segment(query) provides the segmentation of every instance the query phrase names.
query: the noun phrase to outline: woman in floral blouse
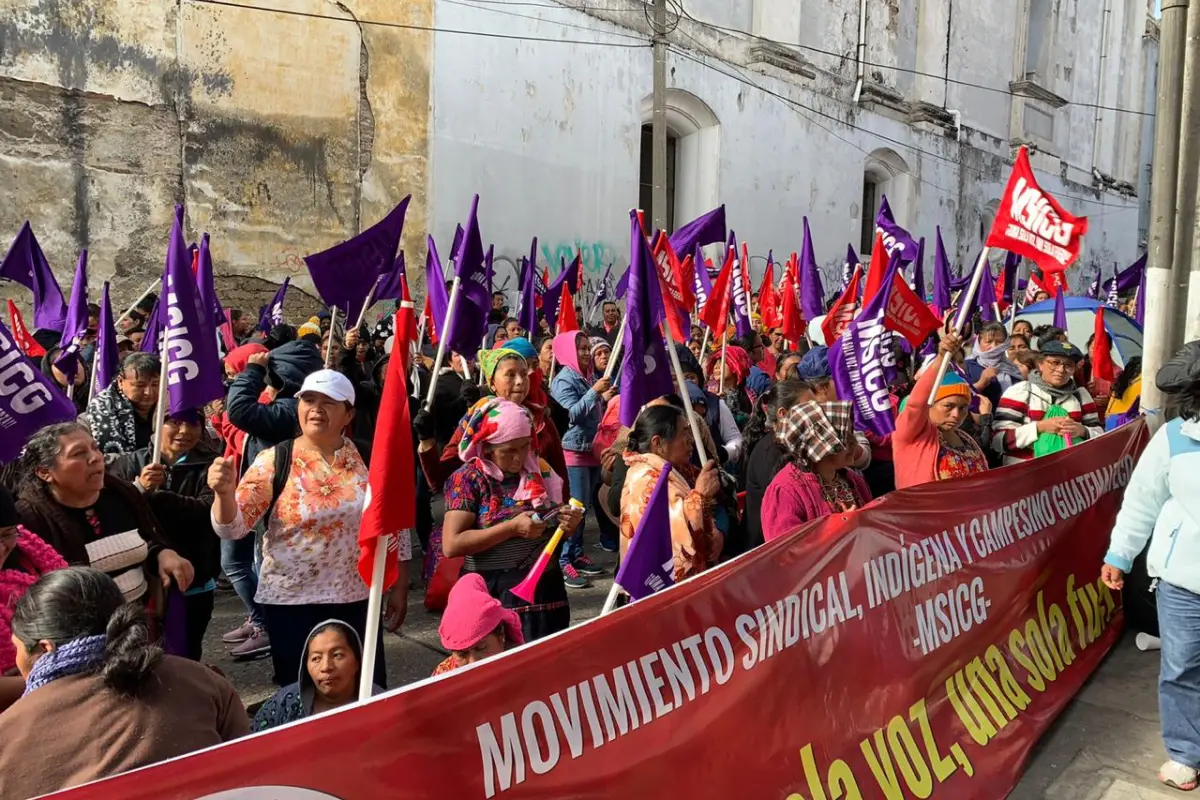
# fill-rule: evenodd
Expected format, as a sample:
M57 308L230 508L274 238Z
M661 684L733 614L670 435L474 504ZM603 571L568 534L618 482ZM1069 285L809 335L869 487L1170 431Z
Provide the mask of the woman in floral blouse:
M346 377L329 369L309 374L298 394L299 438L261 452L235 489L235 470L231 459L217 459L210 470L209 482L215 494L212 517L214 531L224 540L245 537L265 514L267 519L262 541L262 563L255 600L262 606L271 645L276 681L290 682L298 672L307 637L316 624L331 619L347 623L363 637L366 625L368 589L359 574L357 538L369 473L354 444L342 434L353 417L354 388ZM386 628L395 631L403 621L409 579L404 565L411 557L411 540L403 534L400 538L401 576L386 599ZM290 457L287 481L275 497L277 460ZM380 643L374 665L374 683L385 687L386 675Z
M569 534L581 523L581 512L563 505L563 481L531 449L534 422L530 411L507 400L494 399L476 409L467 421L458 452L463 465L446 482L444 492L446 512L443 529L443 550L447 557L465 556L463 571L481 575L491 595L520 616L525 639L530 641L567 628L570 622L569 604L557 559L552 559L537 586L532 604L509 591L526 577L557 525Z

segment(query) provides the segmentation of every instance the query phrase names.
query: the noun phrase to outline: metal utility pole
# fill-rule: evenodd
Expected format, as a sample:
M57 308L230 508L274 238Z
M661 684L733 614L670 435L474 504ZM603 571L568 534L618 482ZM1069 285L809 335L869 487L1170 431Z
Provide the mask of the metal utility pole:
M652 229L668 230L667 209L667 133L666 112L667 0L654 0L652 147Z
M1200 193L1200 183L1197 169L1200 165L1200 2L1190 4L1187 16L1182 88L1183 98L1179 161L1179 182L1177 199L1174 262L1172 267L1173 290L1177 297L1174 318L1175 343L1180 344L1179 336L1188 342L1200 335L1195 316L1200 310L1200 258L1195 258L1196 238L1200 231L1196 217Z
M1143 384L1142 409L1162 409L1163 395L1156 387L1154 377L1159 369L1170 357L1179 342L1175 322L1175 304L1181 301L1179 292L1173 291L1172 283L1177 195L1179 180L1179 142L1181 127L1185 49L1189 0L1163 0L1160 30L1160 49L1156 112L1156 131L1152 174L1150 235L1146 287L1147 294L1143 354L1143 374L1149 377Z

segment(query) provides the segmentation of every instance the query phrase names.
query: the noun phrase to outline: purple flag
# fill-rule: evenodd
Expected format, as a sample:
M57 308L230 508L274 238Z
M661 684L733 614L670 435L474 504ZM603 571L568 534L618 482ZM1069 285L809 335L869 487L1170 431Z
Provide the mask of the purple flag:
M803 219L803 238L800 262L801 304L804 318L810 321L823 314L825 309L824 302L825 295L815 257L808 219L805 215Z
M12 462L19 457L23 448L31 436L40 429L55 423L74 420L77 416L73 401L32 363L23 353L8 328L0 322L0 371L6 391L0 394L0 463Z
M430 323L440 339L445 337L445 319L448 306L448 297L443 269L433 237L428 235L427 242L427 257L425 271L427 299L432 317Z
M1054 308L1052 324L1063 331L1067 331L1067 320L1064 294L1061 286L1059 286L1054 298Z
M663 467L614 580L635 602L674 584L674 557L671 529L669 488L671 464L667 463Z
M1102 267L1097 264L1094 271L1093 278L1088 287L1086 297L1093 299L1101 299L1101 289Z
M404 224L405 213L411 198L409 194L387 216L367 230L324 251L310 255L304 259L317 291L325 303L347 313L347 319L356 320L379 275L390 269L396 256Z
M1147 261L1147 255L1143 254L1137 261L1116 275L1116 286L1118 294L1126 294L1132 292L1141 284ZM1111 292L1112 278L1105 283L1104 292Z
M694 255L694 292L696 299L695 315L697 319L712 292L712 284L700 244L696 245Z
M274 326L283 324L284 317L283 310L287 292L290 284L290 276L287 276L268 305L263 308L258 327L260 331L269 332Z
M731 292L732 296L731 309L734 319L736 336L741 337L748 335L753 331L753 327L749 307L750 299L747 295L743 272L749 266L743 264L735 233L730 230L728 246L733 249L734 259L731 277Z
M885 194L882 199L876 222L876 229L878 233L882 234L884 247L889 256L899 252L901 261L905 263L911 262L916 256L917 244L908 232L895 221L892 211Z
M463 239L465 232L462 224L457 224L450 251L450 258L452 267L456 264L459 259L459 251L462 245Z
M96 363L94 384L92 388L92 395L104 390L114 381L118 374L120 359L116 338L116 333L109 291L109 283L104 281L101 295L98 340L95 355Z
M1135 320L1139 326L1144 326L1145 322L1145 306L1146 288L1147 270L1143 268L1140 273L1136 296L1135 315ZM1146 256L1143 256L1141 260L1144 266Z
M993 322L997 320L994 307L996 300L994 277L991 272L990 264L985 261L983 265L981 277L975 299L975 303L980 315L981 320L985 322Z
M479 196L475 194L454 267L454 273L459 282L459 292L449 330L443 334L452 350L461 354L473 354L478 350L487 331L490 302L485 254L478 224L478 212Z
M82 250L79 256L66 317L59 344L60 352L53 364L67 377L69 385L73 381L80 363L80 354L84 338L87 334L88 318L87 269L87 250Z
M403 286L406 281L406 268L405 255L402 250L394 260L391 268L381 276L377 285L375 295L375 301L398 301L402 299L403 293Z
M218 351L215 332L207 307L203 306L187 256L187 246L182 234L183 206L177 206L169 243L165 274L166 278L165 326L166 356L163 371L168 382L169 412L174 414L203 408L208 402L224 396L223 369Z
M139 350L143 352L158 354L160 349L161 339L163 328L161 316L162 310L162 299L165 293L165 287L160 283L160 292L146 320L142 341Z
M636 211L631 211L631 251L629 273L629 288L626 298L627 323L624 338L624 358L621 366L620 389L621 396L620 419L622 425L632 427L642 407L647 403L672 391L671 370L660 329L665 313L656 267L640 225Z
M1108 293L1106 299L1106 305L1111 308L1119 308L1118 278L1119 276L1117 264L1114 262L1114 278L1109 284Z
M557 319L561 302L563 284L567 285L572 296L577 295L582 271L582 262L578 254L568 267L564 265L559 275L555 277L543 296L543 314L552 332L556 329Z
M190 651L188 644L187 617L184 595L173 583L167 593L163 621L163 650L166 654L187 658Z
M204 233L198 249L197 264L195 279L202 308L210 309L212 330L216 331L220 326L226 322L225 312L217 295L215 288L214 268L210 248L210 238L208 233Z
M884 328L884 322L893 285L901 264L900 256L897 252L892 255L881 289L859 313L829 350L828 359L838 398L852 402L856 429L870 431L880 436L885 436L895 431L889 388L896 374L895 356L891 344L892 333Z
M629 279L629 271L628 268L626 270L617 281L615 289L615 296L619 299L623 299L625 296L628 289Z
M611 283L611 273L613 268L613 264L611 261L601 279L593 300L591 308L593 312L603 303L608 300L612 290Z
M918 242L917 254L914 262L914 272L912 284L912 288L922 303L927 302L924 269L925 245L925 238L921 237Z
M952 307L952 280L949 260L946 253L939 226L936 230L936 238L933 275L933 298L932 305L937 311L939 315L944 315L946 311Z
M1022 260L1020 255L1010 252L1007 253L1004 268L1003 296L1002 298L1004 303L1010 305L1013 303L1014 292L1018 279L1018 271Z
M852 245L848 245L846 259L844 261L839 294L844 294L849 285L856 267L859 263L859 258Z
M44 254L32 231L30 224L27 220L14 239L0 266L0 277L19 283L33 292L34 329L61 332L66 318L67 308L61 290Z
M721 205L717 208L686 224L669 236L669 241L674 252L682 258L684 254L691 252L695 247L725 241L726 237L726 223L725 206Z
M538 296L537 287L538 283L537 274L537 238L534 237L531 244L530 258L523 260L520 278L520 300L518 317L519 325L533 336L537 329L537 300Z

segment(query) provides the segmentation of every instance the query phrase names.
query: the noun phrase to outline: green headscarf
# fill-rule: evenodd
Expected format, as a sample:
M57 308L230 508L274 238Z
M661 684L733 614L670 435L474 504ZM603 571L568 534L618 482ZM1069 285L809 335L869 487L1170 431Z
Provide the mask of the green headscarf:
M516 358L525 363L525 357L515 350L506 347L498 349L478 351L477 360L486 383L490 385L493 375L499 363L506 358Z

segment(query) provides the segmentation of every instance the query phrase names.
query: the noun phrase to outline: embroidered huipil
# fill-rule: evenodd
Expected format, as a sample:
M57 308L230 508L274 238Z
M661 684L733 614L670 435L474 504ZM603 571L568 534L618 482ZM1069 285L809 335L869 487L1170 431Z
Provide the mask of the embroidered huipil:
M256 599L261 604L291 605L356 602L368 597L368 589L358 573L358 535L369 473L355 446L347 440L335 453L332 463L327 463L318 450L298 439L294 443L293 462L289 478L274 507L262 541L262 562ZM238 539L248 534L265 512L271 500L275 463L274 447L260 453L239 484L236 493L238 514L229 525L221 525L213 518L213 530L223 539Z

